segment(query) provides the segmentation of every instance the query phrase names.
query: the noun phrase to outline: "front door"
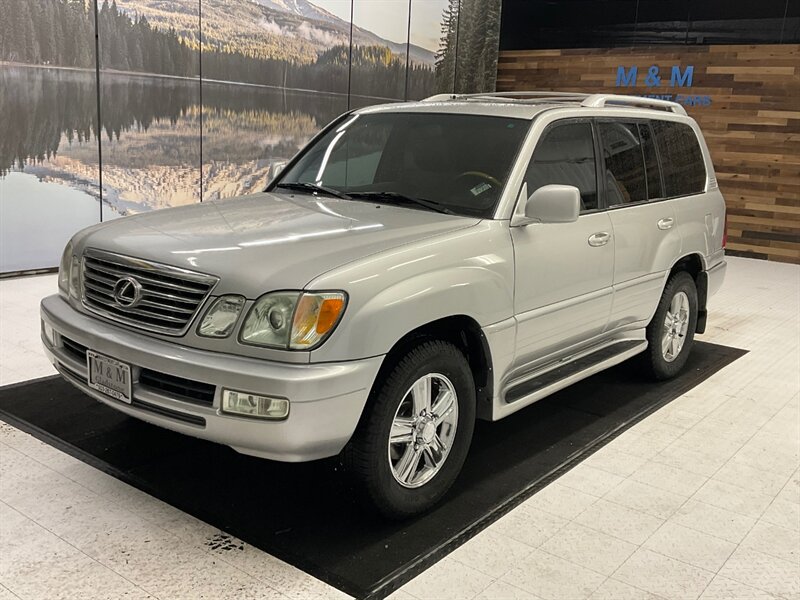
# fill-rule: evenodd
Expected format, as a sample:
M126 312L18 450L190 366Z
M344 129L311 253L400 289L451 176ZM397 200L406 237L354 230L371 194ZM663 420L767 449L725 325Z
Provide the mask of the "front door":
M526 172L525 181L528 194L547 184L562 184L576 186L581 191L582 211L575 223L537 224L511 228L515 257L515 313L517 321L517 350L515 366L521 367L602 334L607 324L611 306L615 240L609 215L598 205L598 187L593 130L590 120L570 120L555 122L543 132Z

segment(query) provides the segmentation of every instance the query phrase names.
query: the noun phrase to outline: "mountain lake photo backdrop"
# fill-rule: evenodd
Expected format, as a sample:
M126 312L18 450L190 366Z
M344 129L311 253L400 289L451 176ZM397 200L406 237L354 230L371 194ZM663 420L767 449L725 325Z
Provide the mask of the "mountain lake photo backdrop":
M493 91L495 83L500 23L500 0L35 0L0 0L0 274L55 267L68 238L85 226L139 212L260 191L268 182L272 164L290 158L322 127L347 109L372 104L423 98L438 92Z

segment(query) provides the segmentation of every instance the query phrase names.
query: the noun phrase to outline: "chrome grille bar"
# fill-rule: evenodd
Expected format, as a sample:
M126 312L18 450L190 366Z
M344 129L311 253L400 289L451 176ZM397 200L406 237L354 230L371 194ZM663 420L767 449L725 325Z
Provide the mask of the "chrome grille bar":
M187 330L196 314L218 281L216 277L162 264L94 249L86 249L82 263L82 302L86 308L109 319L145 330L172 335L182 335ZM131 306L126 306L115 297L115 287L122 278L133 278L141 287L138 300Z

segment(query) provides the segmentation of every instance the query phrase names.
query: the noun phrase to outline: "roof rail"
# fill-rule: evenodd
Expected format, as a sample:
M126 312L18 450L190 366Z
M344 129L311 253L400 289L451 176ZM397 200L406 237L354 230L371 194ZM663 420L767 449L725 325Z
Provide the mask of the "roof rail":
M686 111L682 105L678 103L664 100L637 96L609 94L594 94L587 97L582 101L581 105L585 107L604 107L612 105L623 106L636 106L663 110L672 112L681 115L687 115Z
M490 92L463 94L440 94L425 98L422 102L437 102L459 100L487 100L498 99L515 100L521 102L538 102L566 100L580 100L583 107L632 106L662 110L681 115L687 115L683 106L675 102L638 96L611 94L591 94L572 92L535 91L507 91L505 92Z
M423 102L436 102L450 100L500 99L517 100L531 100L538 101L550 99L576 100L588 98L589 94L584 93L570 92L534 91L507 91L505 92L488 92L464 94L439 94L424 99Z

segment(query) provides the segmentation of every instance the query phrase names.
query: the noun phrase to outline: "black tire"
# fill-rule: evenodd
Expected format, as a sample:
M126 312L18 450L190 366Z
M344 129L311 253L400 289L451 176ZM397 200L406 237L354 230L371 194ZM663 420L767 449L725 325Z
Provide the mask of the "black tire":
M372 505L384 516L393 519L403 519L427 510L442 498L458 476L468 452L474 428L475 414L475 387L472 373L464 354L454 345L444 341L433 340L423 342L411 350L386 371L387 375L374 384L363 416L356 431L343 452L343 464ZM388 443L393 421L401 404L408 401L407 394L413 384L427 374L443 374L456 390L457 418L454 437L440 468L430 480L418 487L411 489L402 486L393 475Z
M655 313L646 330L647 334L648 348L642 355L643 366L649 375L656 380L665 380L676 376L684 367L692 348L698 315L698 299L695 281L688 272L678 272L671 276L665 287ZM681 348L674 357L666 356L663 347L664 337L668 330L666 322L667 315L674 298L682 293L688 300L689 309L687 330L684 336L676 336L683 339Z

